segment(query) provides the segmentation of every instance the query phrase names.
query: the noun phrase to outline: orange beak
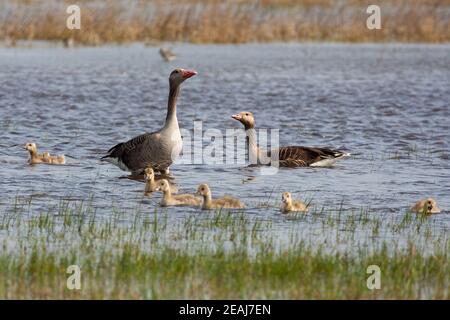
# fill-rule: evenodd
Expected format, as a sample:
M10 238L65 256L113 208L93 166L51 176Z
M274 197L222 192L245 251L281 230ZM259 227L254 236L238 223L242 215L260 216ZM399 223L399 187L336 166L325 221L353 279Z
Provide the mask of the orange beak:
M187 79L198 74L197 73L195 70L184 70L182 73L182 77L185 79Z

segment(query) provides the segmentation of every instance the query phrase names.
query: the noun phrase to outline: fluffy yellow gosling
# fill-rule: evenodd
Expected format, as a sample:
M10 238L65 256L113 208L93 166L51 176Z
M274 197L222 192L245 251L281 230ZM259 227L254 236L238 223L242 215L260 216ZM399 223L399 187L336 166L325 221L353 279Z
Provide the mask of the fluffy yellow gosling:
M65 164L65 157L64 155L52 156L48 153L50 152L44 152L43 155L43 159L45 163L54 164Z
M155 183L155 179L154 170L151 168L146 168L144 172L145 186L145 191L144 189L145 194L148 194L152 192L156 191L157 185L156 181Z
M291 194L288 192L284 192L282 195L282 203L281 212L285 214L291 212L305 212L305 214L308 210L307 206L302 202L293 200Z
M207 184L200 184L197 190L197 194L202 196L203 200L202 209L206 210L218 208L226 208L235 209L244 208L245 206L240 200L227 196L220 198L216 199L212 199L211 190Z
M158 180L156 179L154 171L151 167L149 167L145 169L144 174L145 185L145 189L144 191L145 195L149 195L153 192L156 191L157 185ZM176 193L178 192L178 188L174 185L169 182L170 189L171 193Z
M172 195L169 183L166 179L159 180L157 183L156 191L163 191L163 198L160 204L164 207L167 206L199 206L201 203L201 199L192 194L188 194Z
M42 163L53 164L65 164L65 159L64 155L56 156L51 156L48 152L44 152L42 155L37 152L37 148L35 143L28 143L23 147L29 152L30 156L30 157L28 161L29 164L38 164Z
M37 152L37 148L35 143L27 143L24 147L24 149L28 151L30 155L30 157L28 161L29 164L37 164L46 162L44 160L44 159L43 155L42 155Z
M417 213L433 214L440 213L441 209L437 206L437 203L435 199L431 198L427 198L417 202L414 206L411 207L411 211Z

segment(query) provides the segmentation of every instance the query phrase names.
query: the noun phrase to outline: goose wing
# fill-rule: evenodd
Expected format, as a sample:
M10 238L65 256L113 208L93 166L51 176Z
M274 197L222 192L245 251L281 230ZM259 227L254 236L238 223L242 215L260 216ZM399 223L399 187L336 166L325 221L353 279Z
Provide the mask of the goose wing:
M163 159L160 155L165 154L164 150L166 147L164 142L159 132L155 132L151 133L145 133L129 140L128 142L120 143L110 149L107 154L100 159L117 162L119 166L123 165L128 171L137 171L150 166L157 170L157 169L166 167L173 162L169 159Z
M324 160L335 160L341 157L348 155L347 153L336 150L325 148L317 148L298 146L279 147L279 165L287 167L302 167L309 166Z

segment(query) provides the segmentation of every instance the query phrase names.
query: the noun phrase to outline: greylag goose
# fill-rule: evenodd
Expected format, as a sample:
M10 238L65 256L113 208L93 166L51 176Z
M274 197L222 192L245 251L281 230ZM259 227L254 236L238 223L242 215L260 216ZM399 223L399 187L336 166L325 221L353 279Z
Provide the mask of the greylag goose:
M118 144L110 149L107 154L101 159L109 162L117 166L122 170L129 171L134 175L140 174L145 168L150 167L166 174L169 172L169 167L182 150L182 141L176 113L176 107L177 99L180 93L180 85L187 79L197 74L197 72L192 70L176 69L169 76L170 89L169 93L167 115L163 128L155 132L142 134L126 142Z
M296 167L319 166L331 166L339 159L350 156L350 154L341 151L324 148L318 148L298 146L287 146L278 148L278 166L283 167ZM267 153L260 149L257 142L254 117L252 113L244 111L238 114L232 115L232 118L240 122L244 125L247 136L247 142L249 150L249 155L251 164L262 164L273 165L271 161L262 162L260 158L267 157L269 160L271 157L271 153L277 150L275 149L267 152Z
M298 201L292 200L292 195L288 192L284 192L282 195L282 203L281 212L287 214L285 213L294 212L307 212L308 210L307 205L302 202L303 201Z
M177 57L176 56L170 49L166 48L160 48L159 52L163 59L168 62L173 60Z
M431 198L427 198L417 202L414 206L412 206L410 210L413 212L417 213L432 214L440 213L441 209L437 206L437 203L435 199Z
M200 184L197 190L197 194L203 196L203 200L202 209L206 210L218 208L224 208L235 209L244 208L245 206L240 200L227 196L220 198L216 199L212 199L211 190L207 184Z
M163 191L163 198L160 204L162 207L169 206L199 206L201 203L201 199L192 194L188 194L172 195L169 183L166 179L161 179L157 184L156 191Z
M64 155L57 156L51 157L49 153L48 152L44 152L44 154L39 154L37 150L37 147L35 143L27 143L24 147L24 149L28 151L30 155L30 157L28 161L29 164L38 164L42 163L53 164L65 164L65 159Z

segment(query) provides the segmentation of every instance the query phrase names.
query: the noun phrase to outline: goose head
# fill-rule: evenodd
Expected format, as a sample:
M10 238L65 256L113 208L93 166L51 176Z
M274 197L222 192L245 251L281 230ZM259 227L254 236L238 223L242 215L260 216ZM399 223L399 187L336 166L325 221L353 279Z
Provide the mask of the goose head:
M152 181L154 178L154 170L151 168L146 168L144 172L144 179L147 181Z
M288 192L284 192L282 195L282 202L286 204L290 203L291 201L291 194Z
M188 70L180 68L177 68L170 73L169 80L170 84L173 85L178 86L187 79L188 79L198 74L197 73L197 72L193 70Z
M157 186L155 190L165 192L170 190L170 187L168 181L165 179L161 179L163 180L158 181Z
M425 205L427 210L427 213L440 213L441 211L441 210L437 205L437 204L436 200L432 198L427 198L426 201Z
M255 124L253 113L252 113L248 111L244 111L237 114L233 115L232 114L232 118L242 123L244 126L246 130L254 128Z
M37 148L35 143L27 143L26 145L25 143L24 149L31 152L37 152Z
M209 186L206 184L200 184L198 187L196 194L202 196L207 196L211 195L211 192Z

